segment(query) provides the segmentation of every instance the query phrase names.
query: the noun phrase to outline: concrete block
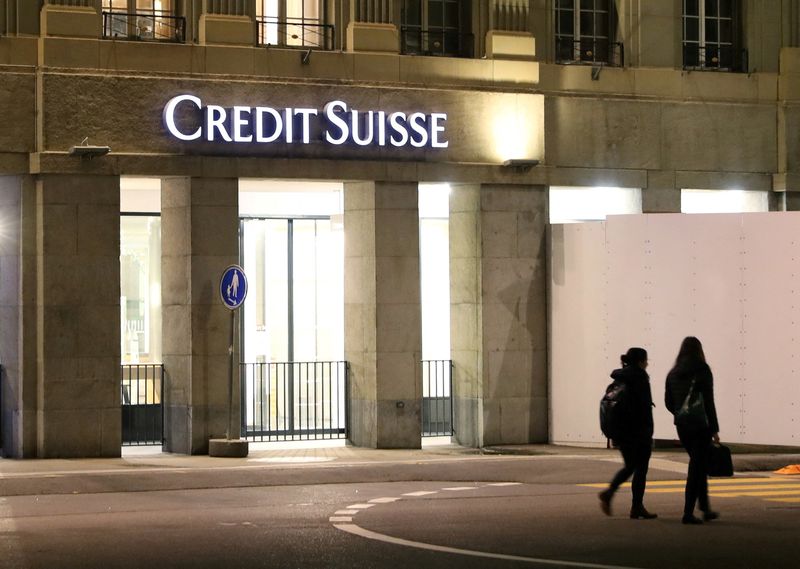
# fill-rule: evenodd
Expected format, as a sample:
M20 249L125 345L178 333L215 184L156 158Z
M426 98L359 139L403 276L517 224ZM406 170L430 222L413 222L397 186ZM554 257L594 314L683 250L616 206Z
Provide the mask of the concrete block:
M348 257L345 262L344 281L344 302L347 304L375 301L377 292L376 282L376 261L374 257Z
M520 58L533 59L536 54L535 38L529 32L515 32L496 30L489 30L486 35L486 57L490 59L515 58Z
M513 212L493 212L485 212L481 217L481 247L484 259L494 257L515 257L517 253L517 239L516 220L517 214Z
M41 57L45 66L50 67L97 69L100 65L100 46L103 42L92 39L78 39L74 38L46 37L43 42Z
M95 39L100 37L102 33L102 22L101 17L97 10L91 7L65 6L46 4L42 7L40 14L40 24L42 36L60 36L90 38Z
M455 213L468 213L480 211L481 197L481 186L478 184L451 184L451 188L449 204L451 220Z
M375 253L376 257L401 257L410 256L419 257L419 218L416 210L377 210L375 214L375 238L376 248Z
M78 251L78 208L74 205L47 205L42 207L43 225L37 230L41 233L42 251L45 256L53 255L68 256L76 255Z
M420 360L414 352L401 352L397 353L381 352L377 355L377 398L384 400L412 400L420 398L422 394L420 367Z
M77 210L77 253L81 255L114 255L119 258L120 250L120 221L119 204L90 204L79 204Z
M199 21L199 41L200 45L215 44L242 45L252 47L255 43L255 31L256 27L253 19L248 16L238 16L215 14L201 14Z
M43 328L40 333L40 341L43 347L42 353L43 357L73 357L78 351L79 344L78 339L78 322L80 311L78 307L45 305L38 308L42 315Z
M347 27L347 50L351 52L359 52L363 51L370 52L399 53L399 35L397 27L392 24L369 23L363 22L350 22Z
M162 337L163 345L162 349L165 359L168 356L187 356L191 353L192 347L192 328L191 307L186 305L167 305L165 304L162 309L162 324L163 332ZM189 374L191 370L186 370Z
M382 304L377 308L377 352L406 352L421 353L421 317L419 304Z
M492 79L495 84L500 85L505 84L519 86L534 86L540 83L540 66L539 62L527 61L515 61L496 59L491 62Z
M449 224L449 229L450 237L449 241L450 259L465 259L476 258L480 253L478 245L478 236L480 228L480 218L476 212L459 213L450 213Z
M191 297L191 289L189 285L191 273L191 257L187 255L180 256L162 256L161 293L163 306L188 304Z
M481 310L479 306L474 304L451 304L451 350L471 350L476 351L482 348L480 344L482 332Z
M218 439L209 439L209 456L213 457L230 458L243 458L249 455L249 444L247 440L235 439L236 440Z
M222 355L227 355L229 346L231 315L230 311L221 304L216 306L212 305L207 307L195 306L192 311L192 353L199 356Z
M191 212L191 246L193 255L223 256L227 255L236 260L238 256L238 229L239 225L238 208L229 206L194 206ZM214 228L213 232L208 230Z
M400 79L400 59L396 54L366 53L355 53L352 58L354 67L353 73L353 77L356 81L373 82L388 82L397 83Z
M479 261L477 258L450 258L450 298L451 304L471 303L472 304L479 302L482 283Z
M378 400L376 408L377 414L377 435L376 442L377 448L393 448L416 449L421 448L421 401L417 399L397 400Z
M238 257L234 253L220 256L192 256L191 261L191 285L192 297L191 302L196 305L214 306L222 304L219 291L219 281L225 269L229 266L238 262ZM250 286L254 286L254 280L249 280Z
M344 184L344 208L345 216L352 211L364 210L373 211L376 205L375 182L349 182Z
M111 355L119 358L121 346L120 337L120 309L118 301L116 305L95 305L81 306L78 312L78 334L77 355L84 357L99 357ZM115 375L117 370L112 368L111 373Z
M376 219L374 211L355 210L345 210L344 217L344 229L345 233L348 237L345 241L345 258L374 257L376 253L376 232L375 221Z
M375 260L377 286L376 291L376 302L380 305L388 303L399 303L411 305L420 305L420 274L419 257L380 257Z

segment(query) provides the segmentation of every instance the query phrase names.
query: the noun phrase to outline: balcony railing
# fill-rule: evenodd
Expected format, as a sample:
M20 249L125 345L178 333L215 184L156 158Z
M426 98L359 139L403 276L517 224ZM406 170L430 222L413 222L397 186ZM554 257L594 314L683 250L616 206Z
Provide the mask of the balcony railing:
M266 17L257 19L257 44L263 46L275 45L279 46L308 48L326 50L333 50L335 41L335 26L328 24L320 24L318 20L298 18L291 18L284 20Z
M415 55L440 56L470 58L474 57L474 35L444 30L424 30L413 27L401 27L401 53L405 55Z
M103 11L103 39L117 39L181 43L185 41L186 22L185 18L171 15L167 12L161 11L153 11L132 13L113 11Z
M624 45L619 42L609 42L608 40L592 38L573 39L572 37L556 38L556 62L564 64L602 64L614 67L624 67Z
M689 70L727 71L732 72L747 72L749 67L748 50L729 46L701 46L697 44L688 43L683 45L683 68Z

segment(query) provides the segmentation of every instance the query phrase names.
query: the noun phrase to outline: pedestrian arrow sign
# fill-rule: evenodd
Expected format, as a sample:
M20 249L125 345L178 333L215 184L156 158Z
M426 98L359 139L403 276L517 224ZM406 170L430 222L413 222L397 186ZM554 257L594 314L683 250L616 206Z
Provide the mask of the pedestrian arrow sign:
M220 280L220 295L223 302L228 309L233 310L239 308L244 301L247 294L247 281L243 269L237 265L231 265L225 269Z

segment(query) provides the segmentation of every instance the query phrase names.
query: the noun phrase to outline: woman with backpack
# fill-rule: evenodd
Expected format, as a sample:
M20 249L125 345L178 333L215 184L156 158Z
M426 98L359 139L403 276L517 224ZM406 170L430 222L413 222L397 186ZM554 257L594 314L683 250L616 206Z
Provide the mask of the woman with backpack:
M719 514L711 510L708 495L708 473L711 442L719 443L719 428L713 396L713 377L710 368L707 364L701 342L695 337L686 337L682 342L675 364L666 379L665 400L666 407L675 417L675 423L680 441L690 457L685 492L685 503L682 524L699 524L719 518ZM696 502L703 513L702 520L693 515Z
M621 451L624 461L624 467L617 472L607 489L599 494L601 510L607 515L611 515L611 502L614 494L621 484L633 475L632 486L632 503L630 514L631 519L653 519L658 515L648 511L643 504L647 473L652 450L653 422L653 404L648 374L646 370L648 363L647 351L642 348L632 347L621 358L622 368L612 371L611 376L615 383L621 383L625 392L625 424L618 436L614 438L614 443Z

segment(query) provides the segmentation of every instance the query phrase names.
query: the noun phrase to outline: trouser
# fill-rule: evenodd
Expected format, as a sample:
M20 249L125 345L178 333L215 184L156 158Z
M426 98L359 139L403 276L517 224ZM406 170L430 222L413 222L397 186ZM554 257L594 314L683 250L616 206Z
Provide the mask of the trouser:
M709 458L711 439L711 434L707 431L685 430L678 427L678 435L681 442L690 457L685 492L685 500L684 515L693 515L696 503L701 511L706 512L710 510L708 491L708 480Z
M652 449L652 439L647 439L639 441L618 443L624 460L624 467L617 472L610 484L609 489L612 493L616 491L620 485L633 475L632 486L632 507L642 507L646 484L646 480Z

